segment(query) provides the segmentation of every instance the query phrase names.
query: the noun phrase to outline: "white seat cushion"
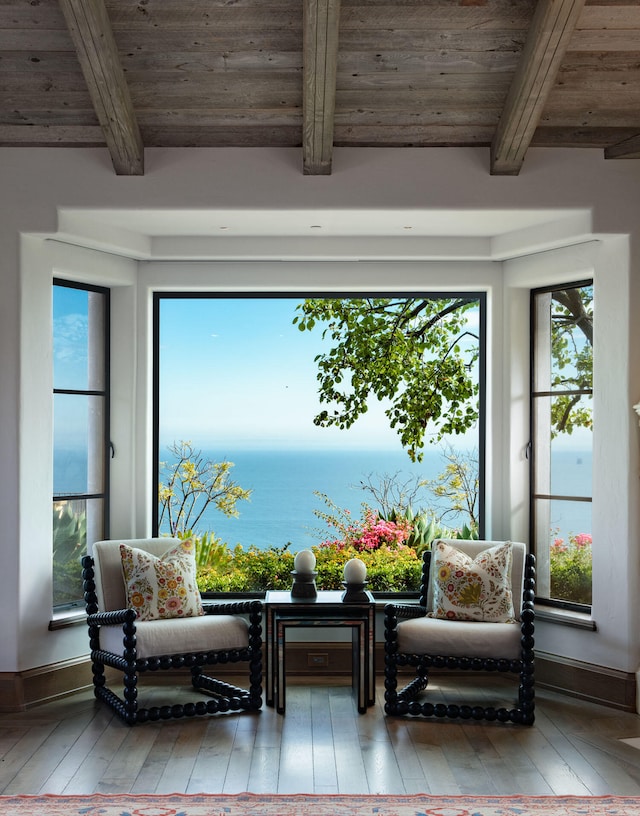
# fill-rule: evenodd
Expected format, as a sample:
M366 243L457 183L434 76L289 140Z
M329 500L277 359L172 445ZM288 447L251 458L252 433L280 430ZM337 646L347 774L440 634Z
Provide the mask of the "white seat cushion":
M145 658L157 656L221 650L240 649L248 647L248 624L244 618L230 615L206 615L198 617L136 621L137 653L138 658ZM123 653L123 634L121 626L102 626L100 632L100 643L102 649L118 654Z
M439 655L461 657L467 657L519 659L521 650L521 628L519 623L508 623L453 621L426 617L400 621L397 628L398 636L398 651L402 653Z

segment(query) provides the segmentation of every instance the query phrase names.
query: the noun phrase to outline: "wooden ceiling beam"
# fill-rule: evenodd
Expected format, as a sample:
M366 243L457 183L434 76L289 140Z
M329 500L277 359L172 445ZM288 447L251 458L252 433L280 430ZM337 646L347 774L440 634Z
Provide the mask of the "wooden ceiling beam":
M78 56L81 68L117 174L122 175L144 175L144 147L110 23L104 0L58 0L62 10Z
M304 175L327 175L331 173L332 164L339 24L340 0L304 0L303 29L303 169Z
M531 25L520 60L507 96L506 102L491 145L491 175L518 175L550 92L555 82L559 68L586 0L538 0Z
M636 159L640 158L640 134L605 148L604 154L606 159Z

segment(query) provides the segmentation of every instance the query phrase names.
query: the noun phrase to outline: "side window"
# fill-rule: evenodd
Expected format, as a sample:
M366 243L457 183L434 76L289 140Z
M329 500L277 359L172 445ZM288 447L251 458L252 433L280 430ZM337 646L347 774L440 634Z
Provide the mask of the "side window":
M55 280L53 287L53 402L54 407L53 486L53 607L80 604L82 597L82 585L80 561L87 549L87 542L106 537L108 516L109 378L108 352L109 344L109 292L105 289Z
M531 453L531 514L532 534L537 560L537 588L539 597L554 605L580 609L588 608L591 604L592 490L592 457L593 331L594 309L592 281L588 281L532 292L532 378L531 401L532 434Z

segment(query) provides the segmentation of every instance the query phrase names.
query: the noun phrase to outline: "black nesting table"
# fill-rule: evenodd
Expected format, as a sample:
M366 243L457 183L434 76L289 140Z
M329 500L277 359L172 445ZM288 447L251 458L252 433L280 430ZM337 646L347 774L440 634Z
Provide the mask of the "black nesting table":
M266 675L266 705L275 705L278 713L285 714L286 676L286 633L289 628L344 627L352 629L352 683L359 713L364 713L375 701L375 602L371 593L367 592L367 601L362 603L342 603L342 591L318 591L316 598L308 599L292 598L289 591L269 590L265 598L267 638L266 645L267 668Z

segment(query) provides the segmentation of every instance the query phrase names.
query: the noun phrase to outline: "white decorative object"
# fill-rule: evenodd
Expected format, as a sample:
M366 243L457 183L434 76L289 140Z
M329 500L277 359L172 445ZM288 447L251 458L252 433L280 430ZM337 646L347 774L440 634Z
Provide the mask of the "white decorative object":
M307 574L312 573L315 568L316 562L316 558L313 552L309 549L300 551L295 555L294 562L294 568L297 573Z
M352 558L344 565L344 578L347 584L364 584L366 580L367 569L363 561L357 558Z
M633 406L634 409L640 418L640 402ZM639 424L640 426L640 422L639 420Z

